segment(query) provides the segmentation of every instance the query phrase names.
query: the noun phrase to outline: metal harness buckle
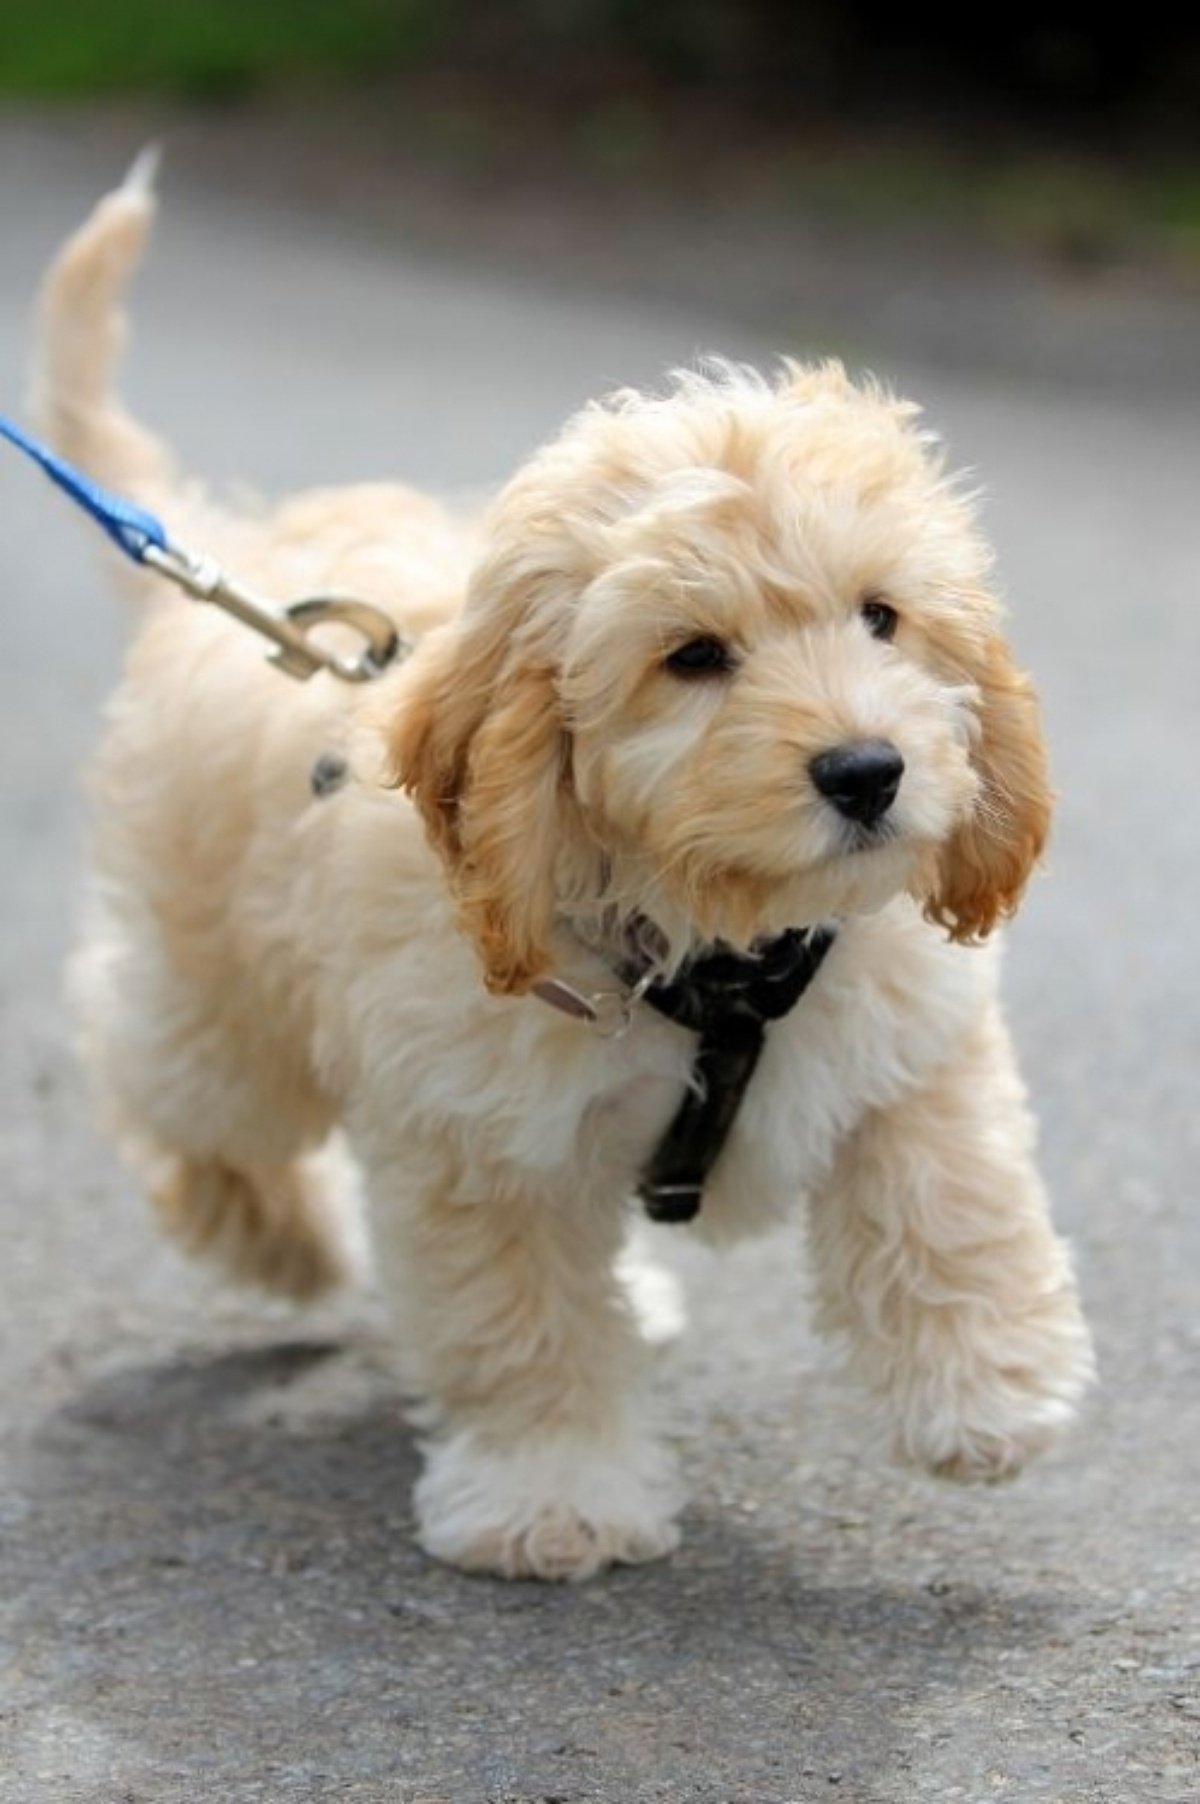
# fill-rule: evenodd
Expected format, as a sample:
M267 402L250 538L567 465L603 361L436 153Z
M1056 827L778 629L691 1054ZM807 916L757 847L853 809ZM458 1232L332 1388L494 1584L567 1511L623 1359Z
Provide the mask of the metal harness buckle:
M630 1030L636 1009L656 979L657 973L651 968L627 990L601 990L585 994L562 979L553 977L541 980L532 986L532 993L545 1003L576 1019L585 1021L601 1039L619 1040Z

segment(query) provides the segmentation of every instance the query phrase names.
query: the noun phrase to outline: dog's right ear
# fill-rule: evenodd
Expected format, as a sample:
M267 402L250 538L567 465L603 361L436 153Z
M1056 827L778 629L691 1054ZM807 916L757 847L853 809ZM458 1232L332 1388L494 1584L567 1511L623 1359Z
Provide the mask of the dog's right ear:
M469 636L458 621L432 631L423 641L404 677L402 706L389 735L390 766L395 779L415 801L430 841L453 875L462 850L460 817L470 746L486 714L496 673L495 661L478 628Z
M402 687L403 701L389 739L393 775L415 800L431 842L443 860L463 926L477 947L488 989L497 994L522 994L552 967L556 861L578 821L569 781L569 742L559 709L553 659L529 624L503 605L467 611L455 622L432 633L423 644Z

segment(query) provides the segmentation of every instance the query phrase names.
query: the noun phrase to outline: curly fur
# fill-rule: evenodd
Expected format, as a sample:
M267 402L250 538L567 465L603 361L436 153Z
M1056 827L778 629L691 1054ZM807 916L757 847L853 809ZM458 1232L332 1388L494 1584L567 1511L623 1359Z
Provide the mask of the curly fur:
M1033 1130L996 999L996 954L979 942L1016 906L1045 839L1050 804L1034 694L1007 651L970 500L948 476L913 407L831 365L764 376L723 364L677 376L661 395L624 392L587 409L513 478L482 523L466 523L399 486L303 495L263 518L232 518L176 482L169 457L111 398L120 296L146 231L152 201L140 182L109 197L58 260L45 292L39 398L55 440L102 478L168 508L173 525L268 591L358 590L423 641L411 662L366 691L281 680L242 630L137 578L142 612L93 775L96 880L74 982L93 1071L170 1227L240 1277L304 1295L356 1269L353 1245L318 1152L341 1126L365 1175L377 1259L430 1438L416 1503L423 1544L443 1559L510 1575L576 1577L673 1547L678 1495L640 1394L644 1346L621 1259L636 1176L688 1082L691 1037L645 1009L622 1042L603 1041L525 993L551 970L588 990L612 985L603 949L635 913L657 927L668 967L717 937L740 947L786 926L839 919L838 940L803 1007L775 1027L704 1204L699 1230L717 1243L807 1208L820 1319L886 1409L899 1454L960 1478L1009 1474L1067 1420L1090 1373L1089 1340L1033 1161ZM862 738L894 741L906 768L885 832L857 839L807 775L822 750ZM698 634L727 643L734 669L684 680L664 659ZM328 750L346 752L356 779L335 797L314 801L308 772ZM899 612L894 644L871 637L860 612L875 597Z

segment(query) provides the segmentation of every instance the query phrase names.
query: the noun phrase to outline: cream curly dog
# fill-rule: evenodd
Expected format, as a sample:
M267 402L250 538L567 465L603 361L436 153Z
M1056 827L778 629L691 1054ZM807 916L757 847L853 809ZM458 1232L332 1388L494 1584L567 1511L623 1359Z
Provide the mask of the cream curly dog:
M761 377L723 365L588 407L514 477L478 526L401 486L304 494L262 518L232 518L175 479L167 453L112 398L121 298L153 209L139 180L107 198L58 259L43 295L40 420L62 450L272 595L336 588L380 602L420 644L412 660L366 688L282 679L242 628L138 575L138 627L93 772L96 878L75 980L92 1071L171 1231L242 1278L304 1297L348 1274L353 1242L321 1149L342 1128L365 1176L377 1262L429 1437L415 1504L423 1546L463 1568L562 1579L664 1554L677 1544L678 1489L642 1397L644 1344L620 1261L646 1167L697 1080L697 1033L641 1000L623 1037L607 1037L546 1000L687 976L718 942L730 957L837 930L802 1000L765 1029L760 1058L706 1179L696 1231L720 1242L807 1211L819 1318L884 1405L901 1456L958 1479L1011 1474L1068 1420L1092 1367L1067 1253L1052 1230L986 936L1016 906L1047 831L1049 802L1034 695L1006 649L970 504L948 479L914 408L830 365ZM350 770L336 794L313 795L313 766L333 752Z

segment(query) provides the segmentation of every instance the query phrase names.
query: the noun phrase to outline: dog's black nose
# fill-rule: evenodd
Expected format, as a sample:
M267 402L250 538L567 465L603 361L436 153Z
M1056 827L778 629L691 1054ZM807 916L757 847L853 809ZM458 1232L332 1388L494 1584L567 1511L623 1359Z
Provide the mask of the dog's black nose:
M819 754L809 763L809 772L816 787L846 818L865 825L874 824L886 814L896 797L904 769L904 760L895 745L884 739L848 743Z

